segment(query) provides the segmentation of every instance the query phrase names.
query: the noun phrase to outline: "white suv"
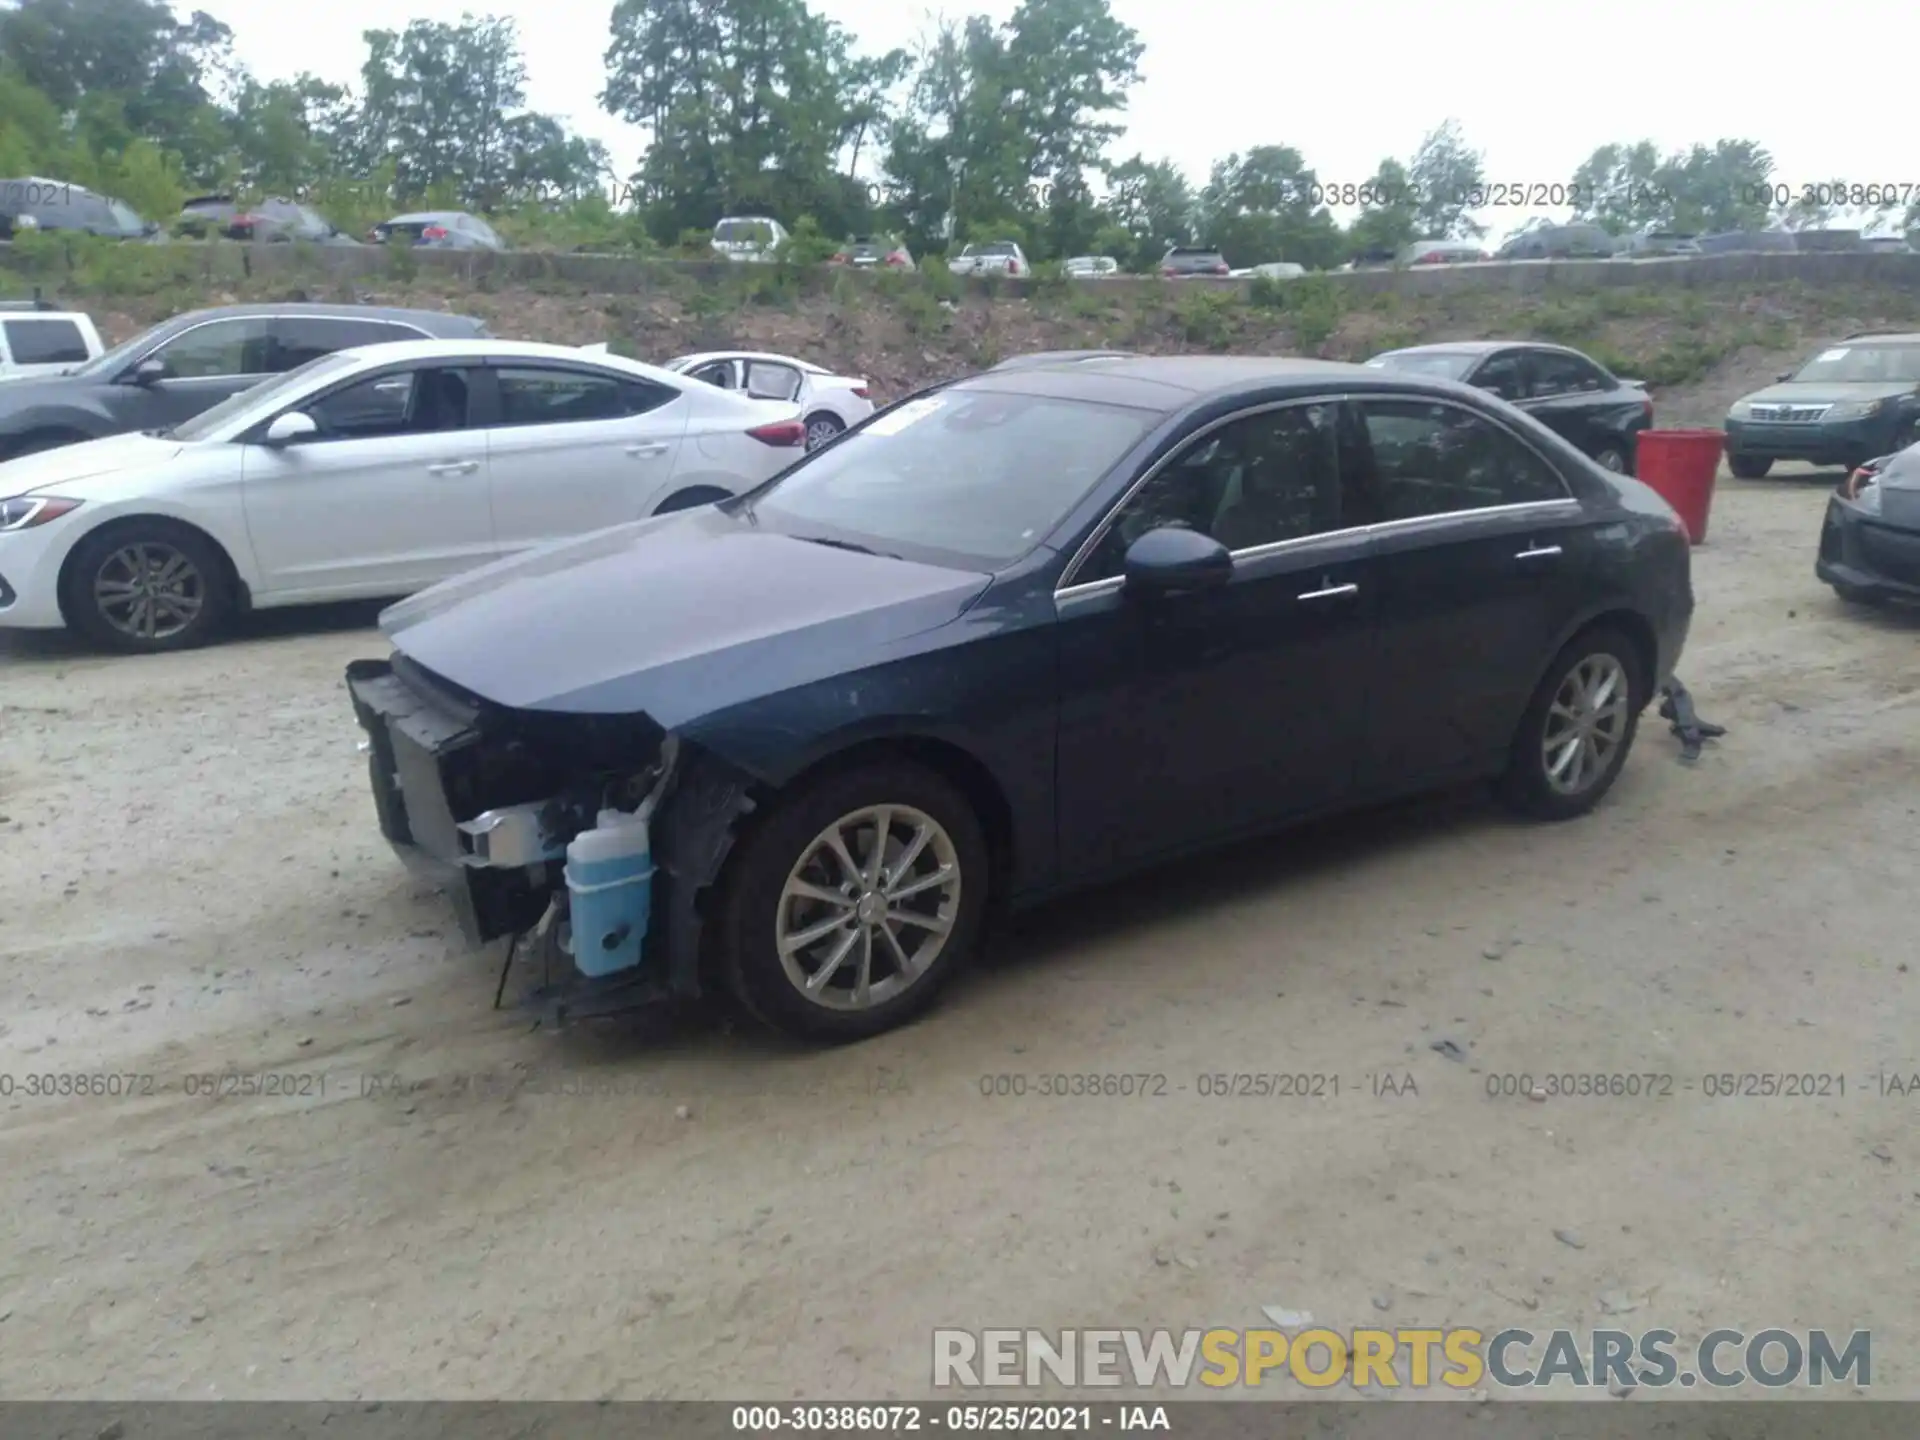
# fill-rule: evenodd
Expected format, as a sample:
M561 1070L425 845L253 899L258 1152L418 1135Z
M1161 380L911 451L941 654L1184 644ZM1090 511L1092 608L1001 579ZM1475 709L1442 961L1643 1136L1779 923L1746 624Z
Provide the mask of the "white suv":
M950 273L957 275L1001 274L1017 277L1030 275L1031 269L1022 249L1017 243L1009 241L968 244L949 266Z
M774 259L777 251L789 238L788 233L778 221L766 216L725 217L714 227L712 245L716 254L729 261L744 262L768 262Z
M30 302L17 306L0 302L0 380L58 373L103 354L104 346L93 321L87 314L46 310Z

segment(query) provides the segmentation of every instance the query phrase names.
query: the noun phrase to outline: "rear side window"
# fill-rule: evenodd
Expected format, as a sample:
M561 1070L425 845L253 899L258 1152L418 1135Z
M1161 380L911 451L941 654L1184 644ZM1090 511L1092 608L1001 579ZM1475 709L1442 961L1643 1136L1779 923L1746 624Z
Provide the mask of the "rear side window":
M23 319L4 321L7 348L15 363L23 365L52 364L77 364L89 358L88 346L76 323L66 319Z
M499 426L516 426L594 422L627 418L659 408L674 398L677 392L642 381L575 371L532 368L503 368L497 371L500 401Z
M286 371L337 351L398 341L423 339L419 332L393 323L343 318L313 317L289 317L273 322L275 346L275 370Z
M167 378L176 379L226 377L272 373L268 327L265 319L236 317L198 324L164 343L153 355L167 364Z
M1566 486L1549 465L1511 435L1463 408L1430 402L1369 400L1360 403L1370 455L1362 455L1360 469L1386 522L1568 498Z
M1600 392L1610 387L1597 368L1577 356L1555 351L1536 351L1532 356L1532 394L1536 397L1547 397L1567 394Z

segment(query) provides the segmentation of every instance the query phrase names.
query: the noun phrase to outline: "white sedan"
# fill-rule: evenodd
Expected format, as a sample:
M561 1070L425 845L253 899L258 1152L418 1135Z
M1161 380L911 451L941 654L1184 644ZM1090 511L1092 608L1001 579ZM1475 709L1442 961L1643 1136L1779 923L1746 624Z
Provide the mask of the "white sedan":
M837 375L820 366L786 356L756 352L735 351L694 353L667 361L666 368L721 388L758 398L788 400L801 407L807 428L806 448L811 451L871 415L875 409L866 379Z
M114 649L143 652L185 648L209 639L237 609L404 595L525 548L745 492L801 457L807 431L796 405L729 394L679 374L623 358L540 344L489 340L422 340L335 352L237 395L171 431L110 437L0 463L0 628L73 628Z

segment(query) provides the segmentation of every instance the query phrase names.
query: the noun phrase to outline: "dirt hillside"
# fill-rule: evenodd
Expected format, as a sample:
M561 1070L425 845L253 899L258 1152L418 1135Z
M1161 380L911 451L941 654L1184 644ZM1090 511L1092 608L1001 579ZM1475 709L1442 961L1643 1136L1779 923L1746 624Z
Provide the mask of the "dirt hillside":
M806 294L769 273L727 287L667 285L640 294L606 294L555 282L510 289L428 280L308 289L270 281L215 290L174 287L150 295L78 295L114 340L187 307L259 299L355 300L458 310L485 318L499 336L578 344L608 341L639 358L660 359L698 349L741 347L796 354L844 372L867 375L881 400L1027 350L1115 345L1153 353L1308 354L1355 361L1393 346L1467 338L1538 338L1582 347L1623 374L1650 382L1662 425L1717 424L1729 403L1831 338L1861 329L1920 323L1920 294L1894 286L1763 285L1685 290L1624 288L1552 298L1487 294L1353 296L1315 280L1274 285L1249 297L1208 286L1037 285L1020 295L943 297L929 277L887 277L871 285L846 277L822 291Z

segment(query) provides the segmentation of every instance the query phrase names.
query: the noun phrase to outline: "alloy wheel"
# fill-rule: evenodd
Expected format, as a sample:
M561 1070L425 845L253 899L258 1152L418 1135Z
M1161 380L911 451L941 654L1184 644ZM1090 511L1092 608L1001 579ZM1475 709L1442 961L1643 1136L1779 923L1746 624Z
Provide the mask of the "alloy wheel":
M126 545L112 552L96 571L92 589L94 602L100 616L117 632L145 643L173 638L188 630L200 616L207 602L207 581L193 561L180 550L165 542L149 540Z
M1542 760L1547 783L1554 792L1569 797L1582 795L1605 775L1626 733L1630 719L1631 686L1623 663L1610 653L1589 654L1568 671L1548 708L1542 743Z
M828 1009L863 1012L891 1001L918 982L939 957L959 916L962 878L956 847L949 833L928 814L908 806L874 806L848 813L825 828L806 846L782 888L776 912L776 943L781 966L789 982L809 1001Z
M809 451L816 449L825 444L839 434L844 427L833 419L822 417L808 423L805 434L805 448Z
M1623 473L1625 468L1624 458L1619 450L1610 447L1602 450L1596 458L1599 464L1605 469L1613 473Z

